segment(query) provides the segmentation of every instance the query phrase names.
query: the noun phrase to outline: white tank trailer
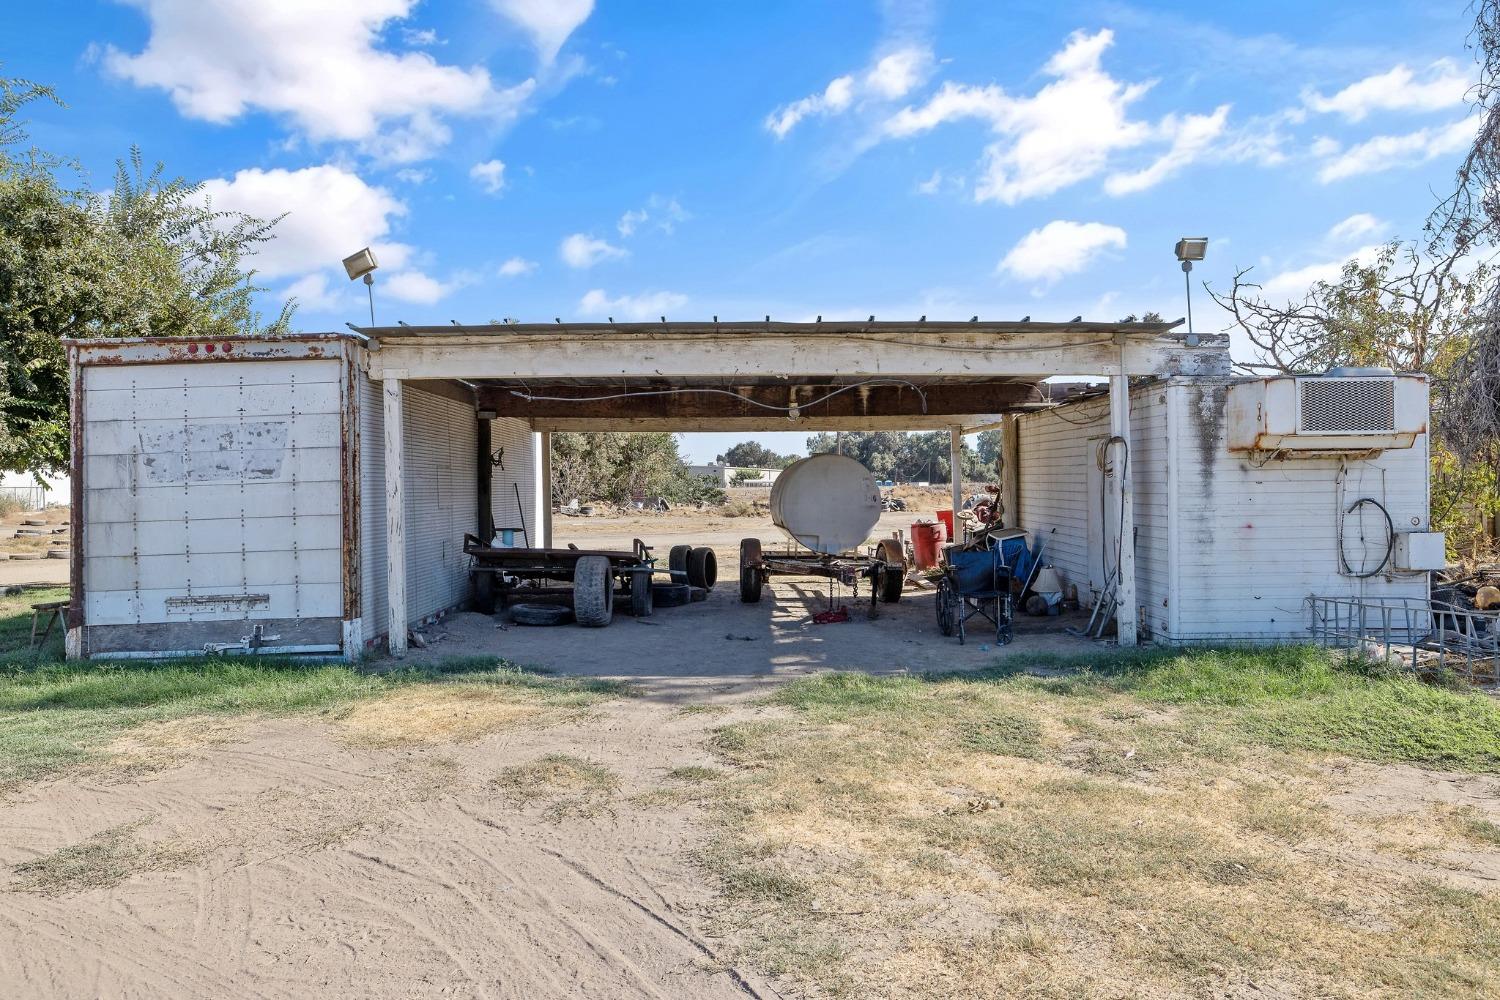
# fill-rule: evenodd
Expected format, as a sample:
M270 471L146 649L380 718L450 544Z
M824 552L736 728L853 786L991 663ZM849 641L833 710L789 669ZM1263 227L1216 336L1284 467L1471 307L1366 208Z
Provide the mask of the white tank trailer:
M770 494L771 519L774 525L795 542L817 553L835 555L849 552L866 540L878 522L882 509L880 491L871 472L853 458L827 452L799 460L784 470L776 479Z
M899 600L907 567L902 544L894 538L881 539L863 555L857 551L877 527L882 509L880 491L872 474L856 460L837 454L820 454L793 463L776 478L770 497L772 523L794 544L783 552L764 551L758 538L743 539L740 548L740 600L752 604L760 599L763 584L772 575L821 576L837 580L858 590L859 580L868 580L871 617L876 615L879 602L891 603Z

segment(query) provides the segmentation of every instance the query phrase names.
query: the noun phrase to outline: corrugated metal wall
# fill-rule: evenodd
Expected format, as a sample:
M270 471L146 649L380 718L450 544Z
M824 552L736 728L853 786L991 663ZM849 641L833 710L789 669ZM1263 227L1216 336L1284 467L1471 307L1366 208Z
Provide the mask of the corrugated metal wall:
M408 614L412 621L464 603L468 595L468 557L462 552L463 533L475 533L478 498L477 444L474 405L428 391L411 382L404 384L405 499ZM360 373L362 567L362 634L367 643L387 633L383 398L380 384ZM493 468L492 498L497 526L518 526L512 483L520 484L523 500L530 504L533 486L531 432L524 420L492 420L492 450L505 446L504 470ZM530 529L531 511L528 506L527 525Z
M1337 536L1339 512L1361 497L1373 497L1387 508L1399 532L1428 528L1428 449L1425 434L1409 449L1390 449L1374 459L1344 463L1333 459L1276 460L1257 466L1246 457L1230 453L1225 445L1224 402L1227 382L1178 380L1171 386L1183 474L1178 477L1180 629L1175 637L1183 641L1305 639L1307 622L1304 599L1310 595L1427 597L1426 575L1360 580L1340 574ZM1362 554L1353 521L1345 544L1354 563ZM1385 528L1370 519L1366 538L1385 539Z
M1090 440L1109 437L1108 402L1100 399L1018 418L1018 524L1032 532L1034 539L1046 538L1045 560L1056 566L1066 585L1075 583L1085 604L1093 600L1089 590L1089 466L1097 460ZM1164 602L1168 588L1166 469L1166 400L1162 386L1136 388L1132 393L1130 466L1134 490L1138 602L1147 607L1147 626L1155 633L1165 626Z
M516 544L522 544L520 530L524 526L530 546L537 546L539 536L536 522L536 467L534 441L535 436L526 421L504 418L491 421L491 452L504 448L503 467L492 468L491 504L496 531L509 527L517 531ZM520 497L520 508L517 502L517 490Z

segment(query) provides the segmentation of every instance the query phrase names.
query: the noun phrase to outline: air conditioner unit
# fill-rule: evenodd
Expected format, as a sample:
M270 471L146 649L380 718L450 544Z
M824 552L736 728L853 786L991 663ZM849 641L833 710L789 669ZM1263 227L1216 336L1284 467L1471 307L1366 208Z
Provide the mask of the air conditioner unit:
M1229 386L1226 410L1228 450L1297 457L1343 454L1363 454L1412 447L1418 436L1426 431L1428 416L1428 385L1425 375L1396 375L1386 369L1335 369L1322 376L1284 376L1248 381Z

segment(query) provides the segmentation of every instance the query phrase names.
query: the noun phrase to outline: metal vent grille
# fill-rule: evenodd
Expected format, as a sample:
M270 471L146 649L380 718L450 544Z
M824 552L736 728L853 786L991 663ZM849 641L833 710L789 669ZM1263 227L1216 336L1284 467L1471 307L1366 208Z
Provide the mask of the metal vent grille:
M1342 378L1320 379L1299 379L1300 401L1300 432L1306 434L1333 434L1393 432L1395 428L1395 383L1393 379L1354 379Z

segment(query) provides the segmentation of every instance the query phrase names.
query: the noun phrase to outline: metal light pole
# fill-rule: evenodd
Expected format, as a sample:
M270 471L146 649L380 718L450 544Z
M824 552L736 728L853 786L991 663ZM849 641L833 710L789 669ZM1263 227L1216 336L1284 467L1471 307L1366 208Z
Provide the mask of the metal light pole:
M1175 247L1175 254L1180 263L1184 275L1187 306L1187 331L1185 342L1190 348L1198 345L1198 338L1193 328L1191 301L1191 274L1193 262L1201 261L1205 258L1208 241L1206 237L1185 237L1178 240Z
M370 319L371 327L375 324L373 301L373 273L379 266L371 248L367 247L343 259L342 263L350 280L363 279L369 297Z

